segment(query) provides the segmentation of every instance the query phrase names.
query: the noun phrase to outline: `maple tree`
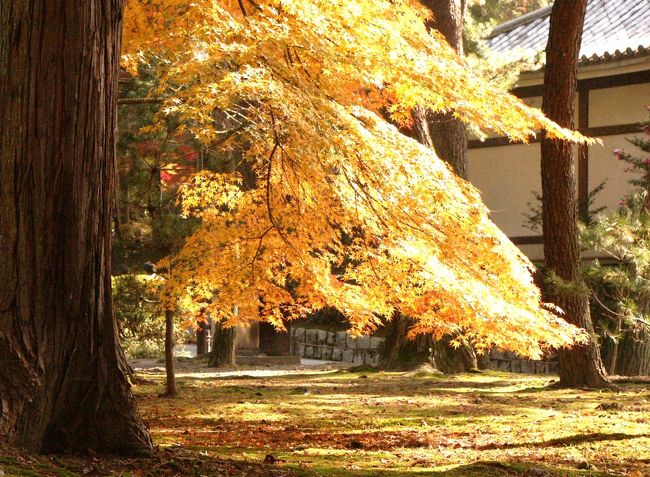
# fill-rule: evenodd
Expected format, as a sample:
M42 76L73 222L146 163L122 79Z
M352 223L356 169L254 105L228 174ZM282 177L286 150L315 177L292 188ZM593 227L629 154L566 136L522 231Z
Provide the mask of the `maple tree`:
M453 174L434 152L400 133L378 113L388 113L397 124L410 125L412 108L426 107L434 111L453 111L454 116L479 128L525 142L541 128L551 136L580 141L582 135L560 127L512 96L502 94L471 73L439 33L426 30L427 11L412 1L335 2L320 0L280 3L269 1L199 1L189 4L176 0L139 2L131 0L127 17L125 64L133 65L150 55L166 58L160 91L174 91L165 108L182 118L199 139L228 151L246 144L242 157L256 176L256 187L243 192L241 175L200 172L180 190L184 214L200 217L203 223L178 254L166 261L170 271L161 297L172 306L180 299L189 308L208 305L213 316L231 324L244 320L265 319L282 329L284 321L329 304L344 313L357 333L371 331L396 310L417 319L409 334L432 333L438 337L453 332L482 348L496 346L539 357L544 346L566 346L583 335L544 306L530 276L531 264L491 221L476 189Z
M447 162L451 167L455 174L464 179L468 179L468 136L465 124L461 121L453 117L453 112L449 111L425 115L426 119L417 114L413 115L417 130L421 130L417 138L426 145L431 144L439 157ZM450 45L462 56L463 52L463 36L466 5L465 0L432 1L423 0L420 2L432 12L432 18L427 21L427 28L436 30L441 33ZM468 371L479 367L476 354L472 348L465 343L455 349L448 344L455 336L450 335L439 341L433 341L427 348L432 350L431 354L436 367L440 371L448 373ZM427 121L427 129L416 125L423 120ZM424 137L428 128L430 138Z

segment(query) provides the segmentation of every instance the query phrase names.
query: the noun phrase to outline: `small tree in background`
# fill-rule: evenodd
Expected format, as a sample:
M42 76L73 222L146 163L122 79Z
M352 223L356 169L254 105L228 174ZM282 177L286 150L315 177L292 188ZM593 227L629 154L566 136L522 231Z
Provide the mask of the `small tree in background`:
M636 176L628 181L635 188L621 203L620 207L615 213L601 217L591 226L586 228L583 234L583 241L586 246L614 258L615 264L607 266L596 260L586 270L585 275L592 292L592 312L603 341L602 346L604 361L610 374L634 376L650 374L650 156L640 156L617 149L613 152L617 159L631 165L627 170ZM645 153L650 155L650 121L642 126L643 135L628 141Z

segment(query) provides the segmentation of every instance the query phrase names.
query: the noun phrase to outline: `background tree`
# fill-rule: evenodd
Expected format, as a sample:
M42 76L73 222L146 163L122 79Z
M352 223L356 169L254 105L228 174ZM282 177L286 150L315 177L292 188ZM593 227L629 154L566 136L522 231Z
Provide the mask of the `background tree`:
M0 4L0 138L1 155L0 170L0 374L0 435L35 452L78 451L144 452L152 447L147 429L139 417L119 357L117 332L111 305L111 206L115 169L115 138L118 70L122 8L121 1L69 0L55 6L50 2L36 0L31 2L5 1Z
M614 259L616 263L609 265L596 260L585 269L586 279L593 293L592 312L596 328L602 341L603 360L610 374L640 376L650 374L650 298L648 284L650 277L650 158L620 149L614 151L617 160L630 164L628 170L635 175L628 181L633 187L632 192L622 200L619 209L613 213L601 216L589 226L583 229L583 242L587 248L597 250ZM650 153L650 123L646 122L642 127L643 136L638 136L628 141L644 153Z
M454 117L453 112L448 112L427 114L427 120L431 136L431 141L438 156L450 165L456 174L464 179L468 180L468 136L466 128L462 121ZM423 0L423 4L433 12L433 19L429 21L427 26L438 30L459 55L463 57L463 35L465 22L466 0L447 0L441 1ZM436 365L442 372L464 372L478 367L476 354L472 348L465 343L456 348L450 346L451 337L433 342L432 347Z
M542 210L545 265L554 282L548 289L550 299L564 310L567 321L588 331L591 338L589 342L568 350L558 350L560 381L565 386L603 387L609 384L601 360L599 348L590 315L588 294L581 276L580 249L577 220L577 208L573 154L574 147L570 142L549 137L545 134L541 143ZM551 13L549 38L547 46L542 109L544 113L561 125L568 128L573 126L574 99L577 86L577 67L587 0L556 0Z
M622 199L617 211L606 213L606 206L595 207L598 194L607 186L604 181L589 192L585 207L579 211L581 250L598 251L605 259L593 259L584 263L582 269L583 278L589 289L591 314L595 330L599 339L602 358L610 375L640 376L650 373L650 303L647 284L650 279L650 256L648 198L650 194L650 159L617 148L613 151L617 159L630 165L627 170L635 175L628 181L633 187L632 192ZM536 233L541 233L542 221L542 193L534 192L535 202L529 203L530 212L525 214L526 227ZM650 152L650 128L646 122L640 129L645 135L627 140L644 152Z
M232 326L224 326L223 322L220 321L216 323L212 344L212 350L209 359L209 365L217 367L224 366L232 366L236 364L236 328Z

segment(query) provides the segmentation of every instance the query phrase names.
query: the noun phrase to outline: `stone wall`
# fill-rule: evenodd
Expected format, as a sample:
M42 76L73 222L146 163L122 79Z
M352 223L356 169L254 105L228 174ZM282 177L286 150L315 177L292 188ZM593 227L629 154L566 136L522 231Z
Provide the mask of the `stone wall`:
M490 364L490 368L492 369L518 373L534 374L558 373L558 363L555 355L549 355L543 360L530 360L521 358L514 353L492 349L489 354Z
M371 336L362 336L355 338L345 331L330 331L317 329L297 327L291 329L291 353L302 358L347 362L362 365L376 366L379 358L379 349L384 340L383 338Z
M355 338L345 331L330 331L312 328L292 327L290 333L291 344L290 342L291 354L303 358L347 362L362 365L376 366L378 363L379 349L385 338L370 336L363 336ZM556 356L549 356L543 360L531 360L523 359L512 353L492 349L489 354L490 365L491 369L520 373L534 374L557 373L558 368Z

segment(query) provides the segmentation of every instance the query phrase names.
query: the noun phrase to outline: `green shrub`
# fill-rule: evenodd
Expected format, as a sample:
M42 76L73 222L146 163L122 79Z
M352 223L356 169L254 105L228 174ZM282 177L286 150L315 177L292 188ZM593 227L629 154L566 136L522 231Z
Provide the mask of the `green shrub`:
M156 296L149 290L151 279L150 275L140 275L128 274L113 277L112 281L114 313L119 327L121 343L128 357L133 358L158 358L164 355L164 345L165 323L164 314L160 309ZM176 343L182 342L185 336L185 330L177 328L175 332Z

